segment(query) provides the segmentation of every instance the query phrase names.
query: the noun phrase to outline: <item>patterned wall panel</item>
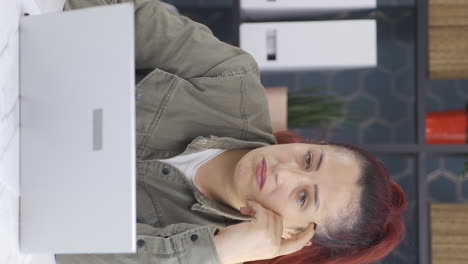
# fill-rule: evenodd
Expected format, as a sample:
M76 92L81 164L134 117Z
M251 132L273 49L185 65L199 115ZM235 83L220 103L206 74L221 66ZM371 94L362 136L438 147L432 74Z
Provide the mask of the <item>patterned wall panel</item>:
M344 113L348 116L359 120L359 122L339 121L335 123L293 130L306 137L324 137L338 141L343 141L360 144L383 144L392 143L401 144L416 143L415 132L415 106L414 41L414 10L410 8L384 8L368 13L360 13L366 16L359 18L375 18L377 22L378 40L378 64L377 68L347 70L270 73L262 73L262 81L265 86L288 86L291 92L319 85L327 87L324 93L336 95L349 103ZM356 14L348 15L356 19Z
M464 174L463 171L465 161L468 161L468 156L458 155L452 156L434 156L427 160L427 171L428 175L427 178L429 191L430 202L468 202L468 173Z
M442 111L452 109L463 109L468 101L468 80L445 80L437 81L429 81L429 86L427 90L426 100L427 102L427 112L436 111Z
M402 187L408 200L408 208L405 213L406 225L407 232L405 238L391 254L378 263L381 264L414 264L418 262L417 224L417 209L416 170L416 160L415 156L404 155L400 156L388 155L380 155L376 157L389 169L390 177Z
M432 156L427 162L427 179L429 190L429 197L432 202L468 202L468 174L463 174L464 162L468 160L468 155L454 155L452 156ZM429 81L429 87L427 88L426 101L428 112L449 110L454 109L463 109L466 105L468 101L468 80L445 80L443 81Z

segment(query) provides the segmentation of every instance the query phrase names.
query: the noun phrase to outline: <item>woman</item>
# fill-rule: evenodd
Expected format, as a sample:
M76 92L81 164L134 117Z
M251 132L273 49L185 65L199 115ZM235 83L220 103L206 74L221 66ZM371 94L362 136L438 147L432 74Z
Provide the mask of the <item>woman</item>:
M135 34L138 102L136 122L138 155L137 224L137 254L56 255L57 263L243 263L253 261L257 263L367 263L381 258L388 254L402 238L405 230L401 214L406 207L406 200L401 188L390 179L382 165L364 151L350 145L321 142L309 142L290 132L272 133L264 89L260 82L258 67L253 58L241 49L226 44L215 38L207 27L172 13L160 2L155 0L135 0ZM107 0L69 0L63 9L68 10L123 2Z

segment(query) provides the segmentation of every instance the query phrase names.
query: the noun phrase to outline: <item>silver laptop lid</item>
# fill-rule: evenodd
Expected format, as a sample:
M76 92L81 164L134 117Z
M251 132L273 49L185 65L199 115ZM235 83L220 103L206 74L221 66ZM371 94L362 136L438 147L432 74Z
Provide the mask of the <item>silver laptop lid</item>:
M20 247L23 252L34 253L122 253L135 252L136 238L136 180L134 76L134 16L133 4L122 4L53 14L25 17L20 21L20 208Z

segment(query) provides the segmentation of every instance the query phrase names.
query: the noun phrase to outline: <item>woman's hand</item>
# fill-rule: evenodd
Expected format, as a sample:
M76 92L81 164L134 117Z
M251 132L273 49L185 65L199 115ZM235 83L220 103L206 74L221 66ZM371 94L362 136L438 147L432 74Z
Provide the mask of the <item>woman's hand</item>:
M241 213L251 215L255 220L234 225L228 226L220 230L214 238L217 250L223 264L230 264L265 259L271 259L278 256L290 254L300 250L307 245L314 233L314 228L315 224L312 223L303 233L297 235L290 239L282 239L283 227L283 222L281 216L263 207L258 203L251 201L247 201L248 208L241 208Z

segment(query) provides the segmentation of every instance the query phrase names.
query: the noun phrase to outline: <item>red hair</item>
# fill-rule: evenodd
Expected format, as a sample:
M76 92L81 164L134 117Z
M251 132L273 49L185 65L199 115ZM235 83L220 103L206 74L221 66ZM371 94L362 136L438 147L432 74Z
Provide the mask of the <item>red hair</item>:
M387 256L399 243L405 235L405 226L403 213L407 207L407 201L402 189L399 185L389 178L389 174L382 164L366 151L356 146L345 143L334 143L324 140L314 141L303 138L292 131L282 131L274 133L278 144L299 143L306 143L339 146L353 152L362 162L362 174L358 184L363 188L358 219L350 230L333 230L325 235L321 235L318 228L312 240L312 245L289 255L280 256L273 259L244 262L250 264L361 264L373 262Z

